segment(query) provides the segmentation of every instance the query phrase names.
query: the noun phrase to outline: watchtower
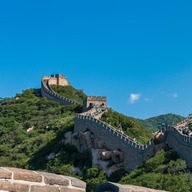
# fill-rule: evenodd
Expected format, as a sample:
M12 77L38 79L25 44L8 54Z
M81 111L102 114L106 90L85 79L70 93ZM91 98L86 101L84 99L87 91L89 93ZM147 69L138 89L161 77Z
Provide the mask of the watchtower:
M70 84L66 77L66 76L59 74L55 74L57 75L51 75L49 83L51 85L55 85L66 86L70 86Z
M94 107L101 107L106 108L107 104L106 103L106 97L96 96L90 96L86 97L86 98L83 103L83 110L84 112L89 110L90 109Z

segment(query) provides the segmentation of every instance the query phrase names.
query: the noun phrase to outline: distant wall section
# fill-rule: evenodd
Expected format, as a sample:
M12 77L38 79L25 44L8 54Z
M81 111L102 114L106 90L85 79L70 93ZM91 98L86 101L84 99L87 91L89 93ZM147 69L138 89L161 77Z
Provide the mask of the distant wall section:
M132 170L141 165L143 165L144 161L150 158L154 153L154 145L153 141L151 141L146 145L141 145L136 143L127 136L122 135L122 134L103 122L92 117L80 115L78 113L75 118L75 126L74 131L79 133L84 132L87 130L89 130L93 133L95 138L99 141L103 141L108 149L111 150L118 150L122 151L124 155L124 159L123 164L124 168L129 171Z
M178 156L185 160L187 164L191 169L192 167L192 137L187 135L185 135L179 132L176 128L170 126L166 126L161 130L164 132L165 136L165 143L171 148L175 151L177 152Z
M52 100L56 102L58 102L62 105L68 105L77 104L77 103L73 101L58 94L52 90L51 85L56 82L57 78L55 77L43 76L41 82L41 92L42 96L46 97L47 99Z
M90 96L86 97L86 98L83 103L83 111L87 111L95 106L97 106L105 108L107 107L106 97L105 97Z
M66 86L70 86L71 85L67 79L66 76L59 74L55 74L57 75L51 75L51 77L49 79L49 85L53 85Z

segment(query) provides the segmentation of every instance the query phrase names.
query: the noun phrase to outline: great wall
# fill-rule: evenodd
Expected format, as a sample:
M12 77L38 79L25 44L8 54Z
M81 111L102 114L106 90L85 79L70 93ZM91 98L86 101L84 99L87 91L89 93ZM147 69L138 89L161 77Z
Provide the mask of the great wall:
M192 138L191 134L187 135L177 128L168 126L163 126L161 131L145 145L139 144L132 138L124 134L110 125L100 120L100 118L107 109L106 101L106 97L87 97L87 98L83 105L83 110L81 114L76 114L74 122L74 129L75 135L77 134L85 133L88 129L97 141L102 141L102 145L104 145L107 153L110 150L122 152L123 156L119 155L120 161L119 165L128 171L130 171L141 165L148 159L155 154L155 152L160 144L155 141L156 136L160 134L160 143L171 148L178 153L179 156L186 161L187 165L192 169ZM24 192L22 191L31 192L36 192L41 191L49 192L53 191L60 192L76 192L85 191L86 183L74 178L42 172L38 172L13 168L8 168L0 167L0 192ZM62 105L70 105L77 104L76 102L62 96L53 91L50 85L55 85L70 86L70 84L64 76L60 75L54 75L50 76L43 76L41 83L41 94L48 99L58 102ZM150 189L128 185L124 186L109 182L102 185L100 185L96 191L100 192L105 191L123 191L132 192L147 191L156 192L159 190ZM94 107L96 103L97 107Z
M74 128L74 132L79 133L85 132L87 130L91 131L94 135L95 139L99 141L104 141L105 148L108 150L120 150L123 154L123 162L121 162L121 166L125 168L128 171L132 170L141 165L154 154L155 145L152 138L146 145L139 144L132 138L122 133L110 125L106 123L99 120L100 116L105 112L106 106L106 97L87 97L87 99L84 103L83 108L83 112L76 115L75 119ZM61 81L57 80L62 78L63 85L71 85L64 76L59 75L53 76L55 75L49 77L45 76L42 77L42 88L41 86L42 95L48 98L61 103L63 105L70 105L76 103L65 97L60 96L51 89L51 85L55 84L56 85L60 85L57 83ZM91 106L96 103L101 105L98 107L97 112L94 113L95 108Z
M85 103L84 102L83 111L81 114L77 114L75 118L74 131L79 133L87 131L87 129L91 131L98 140L105 141L105 145L106 145L108 149L119 149L123 152L124 156L123 167L129 171L141 165L148 159L153 155L154 155L156 146L153 138L145 145L141 145L128 136L119 131L110 125L106 123L99 120L99 117L104 113L101 109L101 114L97 114L97 116L90 115L93 108L90 108L90 101ZM161 131L164 135L164 143L177 152L180 157L186 161L188 166L192 168L192 137L181 133L176 128L168 126L164 126ZM51 88L50 84L58 84L62 81L64 86L66 85L70 85L66 78L58 75L59 76L45 77L45 75L42 79L42 85L41 89L42 91L42 95L46 97L55 101L59 102L64 105L70 105L76 103L66 98L60 96L54 92ZM100 102L106 107L106 98Z

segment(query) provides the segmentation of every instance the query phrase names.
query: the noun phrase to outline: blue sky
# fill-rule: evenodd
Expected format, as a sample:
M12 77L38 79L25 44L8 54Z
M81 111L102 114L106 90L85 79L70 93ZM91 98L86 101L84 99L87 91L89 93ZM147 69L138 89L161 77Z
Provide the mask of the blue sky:
M8 0L0 2L0 74L1 78L0 87L0 97L12 97L17 93L19 93L28 88L39 88L41 76L59 73L66 75L73 87L83 89L86 94L90 95L107 96L108 106L121 113L131 116L141 118L147 118L161 114L174 113L185 116L192 112L192 1L162 0L161 1L143 0L134 1L126 0L119 1L109 0L88 1L83 0L79 1L75 0L68 1L62 0L49 1L51 0L37 0L19 1Z

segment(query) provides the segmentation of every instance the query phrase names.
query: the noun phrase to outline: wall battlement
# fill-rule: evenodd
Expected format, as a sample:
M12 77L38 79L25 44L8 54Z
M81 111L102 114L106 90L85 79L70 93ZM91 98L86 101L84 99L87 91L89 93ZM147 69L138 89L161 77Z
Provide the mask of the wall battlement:
M75 124L74 131L79 133L84 132L88 129L93 133L96 140L104 141L105 145L106 145L107 149L112 150L119 149L123 152L124 156L123 167L124 165L125 169L129 171L134 169L139 166L143 165L144 161L145 161L151 157L154 153L154 147L155 145L152 138L145 146L136 142L130 137L122 133L108 124L101 121L92 117L79 114L77 114L75 118Z
M89 96L88 95L87 100L94 101L98 101L98 100L102 101L106 101L106 97L104 96Z
M67 79L66 76L60 74L56 74L56 75L47 76L43 76L42 79L43 80L49 80L49 85L53 85L66 86L71 86L71 85Z
M76 115L75 120L74 128L75 132L83 132L89 129L94 135L98 140L106 142L105 143L108 149L120 149L125 155L123 164L126 170L132 170L139 166L143 165L143 163L153 155L154 155L155 149L154 139L153 138L145 145L140 144L134 141L134 139L122 133L110 125L97 119L93 116L89 116L98 106L101 108L106 108L106 97L88 96L84 102L83 107L83 113ZM192 137L183 134L173 127L165 126L162 130L165 136L165 143L171 148L177 152L180 157L186 161L188 166L192 168ZM55 78L56 77L43 76L42 81L41 92L42 90L42 95L50 99L58 102L62 104L67 105L75 104L75 102L71 100L61 96L53 91L50 86L53 82L51 78Z
M106 108L107 106L106 97L102 96L90 96L86 97L86 98L83 103L83 111L87 111L94 107L95 106L103 106L101 107Z
M42 96L46 97L48 99L56 101L54 102L58 102L62 105L67 105L78 104L75 101L71 100L60 95L53 91L51 87L52 84L50 82L53 80L50 78L53 78L48 76L44 76L42 77L41 86L41 92Z
M162 129L165 135L165 143L171 148L175 151L176 151L180 158L184 159L189 167L192 168L192 137L187 135L182 134L180 131L173 127L169 126L164 126Z

